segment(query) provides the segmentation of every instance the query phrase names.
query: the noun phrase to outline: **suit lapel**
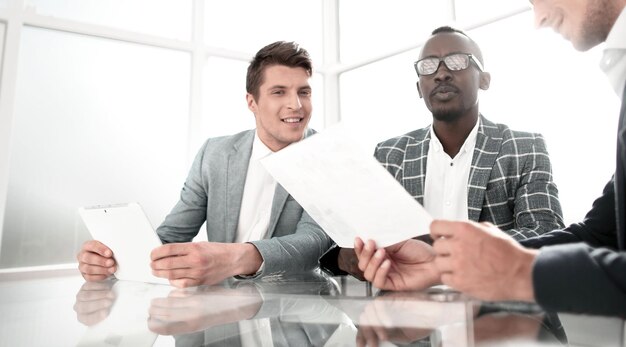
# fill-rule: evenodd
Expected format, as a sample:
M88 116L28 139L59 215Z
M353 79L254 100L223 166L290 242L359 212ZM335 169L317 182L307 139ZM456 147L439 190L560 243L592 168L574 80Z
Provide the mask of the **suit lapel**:
M414 139L416 145L407 146L404 162L404 177L402 177L400 182L413 198L423 205L425 179L427 163L427 158L431 136L432 127L431 129L422 133L417 135ZM407 177L407 174L412 174L416 172L416 176L412 177Z
M228 190L225 192L226 212L226 242L234 242L236 234L244 187L254 139L254 130L251 131L239 141L234 144L232 150L227 154L226 177Z
M289 194L279 183L276 183L276 186L273 199L270 219L266 238L271 238L274 233L280 216L283 210L284 206ZM307 129L305 133L304 138L306 138L316 133L311 129Z
M274 236L274 232L278 223L278 220L285 206L285 202L287 202L287 197L289 197L289 193L276 181L276 188L274 191L274 198L272 201L272 211L270 216L270 220L267 231L266 239ZM316 133L314 129L307 129L304 134L304 138L306 138Z
M268 231L266 238L272 237L275 231L278 220L281 213L284 207L286 201L289 194L279 183L277 183L274 195L271 212L270 220L269 224Z
M486 188L488 184L491 172L497 158L502 142L502 135L496 125L486 119L481 114L480 118L481 124L478 131L470 170L468 186L468 216L469 220L475 221L479 220L482 209Z

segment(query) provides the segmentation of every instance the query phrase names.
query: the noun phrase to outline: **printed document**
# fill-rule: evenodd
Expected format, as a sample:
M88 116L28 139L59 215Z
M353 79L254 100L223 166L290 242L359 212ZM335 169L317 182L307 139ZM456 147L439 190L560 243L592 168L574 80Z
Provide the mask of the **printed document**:
M375 241L378 247L385 247L413 237L429 233L429 228L432 218L425 210L382 166L372 155L372 151L364 148L355 140L355 136L340 124L292 145L263 159L262 163L269 172L294 198L340 247L353 248L355 236L359 236L365 241L370 238Z

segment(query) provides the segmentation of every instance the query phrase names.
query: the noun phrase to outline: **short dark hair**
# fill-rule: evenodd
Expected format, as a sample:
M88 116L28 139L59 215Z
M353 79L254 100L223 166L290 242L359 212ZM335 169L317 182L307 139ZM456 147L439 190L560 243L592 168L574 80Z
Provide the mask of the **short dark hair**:
M277 41L266 46L259 50L248 66L246 81L246 91L256 99L258 99L259 89L263 81L263 76L264 70L268 67L276 65L283 65L289 67L299 67L305 69L310 77L312 74L312 62L310 58L309 53L295 42Z
M458 33L463 35L469 38L469 36L463 31L459 29L449 26L440 26L432 31L431 35L435 35L441 33Z
M440 26L432 31L431 35L436 35L442 33L456 33L464 36L468 38L476 51L476 56L483 65L484 67L484 63L481 49L480 48L476 42L466 33L462 30L449 26Z

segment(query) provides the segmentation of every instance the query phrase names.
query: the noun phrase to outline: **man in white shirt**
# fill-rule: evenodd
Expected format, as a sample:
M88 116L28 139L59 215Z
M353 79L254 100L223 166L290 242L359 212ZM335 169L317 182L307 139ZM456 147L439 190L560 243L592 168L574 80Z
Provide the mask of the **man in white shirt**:
M446 26L435 29L425 43L415 66L418 77L418 92L433 116L432 125L382 142L376 147L375 156L383 165L435 219L489 221L518 240L539 235L547 231L563 226L562 214L557 190L552 178L551 165L543 138L540 134L512 130L508 126L490 122L479 111L479 90L488 90L492 76L484 70L482 53L477 44L462 31Z
M254 277L295 273L311 270L317 266L319 257L331 246L331 240L292 197L267 173L259 161L264 157L302 139L312 133L307 127L312 111L310 78L312 74L312 64L307 51L292 42L277 41L261 49L252 60L247 70L246 97L248 107L255 116L256 128L235 135L208 139L198 153L181 192L180 199L156 232L165 244L153 250L151 254L153 274L170 280L171 285L182 287L216 283L233 276ZM85 242L78 255L79 269L87 281L103 280L113 274L116 268L114 256L109 248L96 240ZM208 242L191 242L205 222Z
M377 145L374 155L396 180L436 219L490 222L518 240L536 236L564 226L557 188L553 180L550 160L543 138L540 134L512 130L508 126L491 122L479 113L478 92L489 88L491 77L484 69L482 53L477 44L462 31L446 26L435 29L424 45L415 66L418 77L418 92L433 116L432 125L385 141ZM332 248L321 260L321 266L334 273L348 272L360 277L353 250ZM423 279L431 282L439 280L437 272L432 267L431 276ZM337 259L335 267L331 262L332 258Z
M365 271L365 278L373 280L376 287L399 290L420 288L415 275L433 263L441 274L441 282L479 299L488 300L515 300L536 302L549 311L585 313L626 317L626 99L624 86L626 82L626 0L530 0L534 7L536 25L540 27L550 26L573 44L576 49L585 51L603 42L606 44L601 66L622 102L618 126L616 172L582 222L573 224L562 230L555 230L538 237L526 239L519 244L492 225L463 222L435 221L430 225L436 257L423 244L410 240L395 246L390 252L384 249L377 250L370 240L365 246L361 240L355 241L355 249L359 257L359 267ZM404 267L397 267L398 260L402 260Z

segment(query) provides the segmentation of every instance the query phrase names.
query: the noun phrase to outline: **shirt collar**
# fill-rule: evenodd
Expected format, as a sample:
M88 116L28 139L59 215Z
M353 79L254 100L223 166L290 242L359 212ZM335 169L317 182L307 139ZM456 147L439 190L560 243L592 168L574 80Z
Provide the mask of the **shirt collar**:
M626 8L624 8L618 17L607 37L603 54L599 64L600 68L606 75L610 84L620 98L622 97L624 85L626 80Z
M464 142L459 152L467 152L473 150L474 145L475 146L478 129L480 125L481 121L479 116L475 125ZM436 151L440 151L443 150L443 146L435 133L433 129L433 125L431 125L430 131L431 135L431 139L430 146L433 146Z
M607 37L605 45L605 49L626 49L626 6L620 14L617 19Z
M475 146L478 130L479 127L481 122L480 117L479 117L474 127L468 136L461 149L461 151L467 152L472 151Z
M255 130L255 133L250 160L259 160L273 153L260 139L257 132Z

